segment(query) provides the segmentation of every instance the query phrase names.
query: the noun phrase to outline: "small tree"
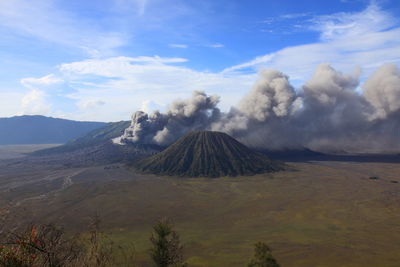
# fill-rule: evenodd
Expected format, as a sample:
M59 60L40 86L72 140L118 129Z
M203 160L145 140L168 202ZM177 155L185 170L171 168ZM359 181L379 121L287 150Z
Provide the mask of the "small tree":
M91 221L89 225L89 236L83 239L84 244L81 246L85 249L85 253L79 258L77 263L72 266L91 267L120 266L129 267L133 267L137 266L135 256L135 251L134 246L128 247L123 246L120 244L116 244L104 233L100 231L100 226L101 222L100 217L97 213L91 217Z
M152 244L152 248L150 250L150 255L155 264L159 267L178 266L186 266L183 262L183 246L180 244L179 235L173 230L172 225L167 219L161 219L153 228L153 232L150 240Z
M99 216L100 215L96 214L90 218L89 231L89 235L87 242L84 246L86 248L85 255L81 261L83 262L79 263L83 266L93 266L100 267L107 266L110 262L112 254L112 247L109 243L105 242L103 233L100 232L100 223L101 221Z
M280 266L276 260L272 255L271 253L271 249L265 243L261 242L257 242L255 245L254 256L253 258L248 265L248 267L278 267Z

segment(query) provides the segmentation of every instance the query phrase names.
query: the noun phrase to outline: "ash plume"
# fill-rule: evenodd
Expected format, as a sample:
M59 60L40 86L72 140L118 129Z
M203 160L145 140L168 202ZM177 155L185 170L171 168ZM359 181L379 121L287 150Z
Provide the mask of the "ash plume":
M276 70L262 70L252 89L244 97L239 104L226 113L221 113L217 107L219 96L209 96L203 92L195 91L191 99L175 101L166 113L155 112L151 115L138 111L133 116L131 125L119 139L113 141L121 143L135 142L168 145L186 133L195 130L212 130L226 132L247 145L255 148L277 150L306 148L323 152L346 152L350 153L385 152L400 152L400 144L398 134L400 130L400 72L395 64L385 64L369 77L360 88L359 81L360 70L347 74L336 71L328 64L320 64L311 78L300 88L296 90L290 83L288 76Z
M386 118L400 109L400 77L398 68L393 64L386 64L376 71L366 82L363 87L364 91L364 95L366 99L375 109L372 115L371 119L377 118L384 119Z
M114 143L149 143L163 145L167 145L173 142L181 136L192 131L205 129L215 120L220 116L220 110L216 107L219 101L219 97L215 95L209 96L200 91L194 91L190 99L182 100L177 100L172 103L166 113L155 112L150 115L142 111L138 111L133 114L132 119L131 126L125 130L124 135L118 138L114 139Z

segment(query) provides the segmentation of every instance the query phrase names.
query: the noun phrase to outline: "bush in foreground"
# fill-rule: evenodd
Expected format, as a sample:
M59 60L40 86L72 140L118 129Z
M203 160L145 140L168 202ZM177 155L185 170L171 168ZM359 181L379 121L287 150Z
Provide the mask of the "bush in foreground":
M67 238L64 230L53 225L30 226L26 229L22 231L14 231L8 234L1 239L0 248L0 267L34 267L38 266L55 267L97 267L116 266L133 267L137 266L135 259L135 252L134 247L123 247L112 242L105 235L99 231L99 226L100 220L95 216L91 221L89 234L85 235L76 236L72 238Z
M0 237L0 267L86 267L101 267L114 266L133 267L137 266L134 246L124 247L111 241L106 235L99 230L100 221L98 216L94 216L90 224L88 233L69 238L62 229L51 224L47 225L31 226L22 231L14 231L6 235ZM149 253L154 264L158 267L188 267L187 263L184 263L183 256L183 250L178 233L174 230L172 224L166 219L162 219L153 226L153 231L150 238L151 246ZM259 242L255 244L254 255L247 267L279 267L279 265L271 253L271 249L264 242Z
M157 267L170 267L168 266L180 267L187 266L183 261L183 247L180 243L179 236L177 232L173 230L172 224L166 219L161 219L157 224L153 226L153 232L150 240L152 244L152 248L150 250L150 255L153 261Z
M19 233L11 233L7 236L6 241L0 248L0 266L10 267L25 266L46 266L53 267L64 266L75 261L79 256L80 252L79 248L74 240L66 239L62 229L50 224L51 225L43 225L38 227L34 226L29 226L26 230Z
M253 258L248 265L248 267L278 267L280 266L276 260L271 254L271 250L268 246L268 245L262 242L257 242L255 245L254 255Z

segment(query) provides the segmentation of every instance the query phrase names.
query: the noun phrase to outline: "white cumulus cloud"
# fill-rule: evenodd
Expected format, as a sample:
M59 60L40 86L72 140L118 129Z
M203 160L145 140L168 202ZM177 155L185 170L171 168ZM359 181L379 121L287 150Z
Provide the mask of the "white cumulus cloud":
M227 109L239 100L242 94L250 87L254 80L256 74L246 75L229 75L204 71L197 71L178 64L188 60L181 58L141 57L137 58L125 57L111 57L113 58L84 60L60 65L59 69L75 92L69 94L68 96L80 103L85 103L101 96L108 104L97 108L95 116L102 117L106 120L119 120L130 117L131 113L141 108L149 98L159 106L163 106L177 98L185 98L194 90L201 90L222 95L224 100L221 104L222 109ZM92 81L88 82L88 76L92 77Z
M64 81L62 78L58 77L53 74L51 74L38 78L25 78L21 79L21 84L28 88L30 88L38 86L48 86L63 83Z
M46 100L46 94L42 91L34 89L24 95L21 101L22 110L22 114L27 115L48 115L51 111L51 104L49 104Z

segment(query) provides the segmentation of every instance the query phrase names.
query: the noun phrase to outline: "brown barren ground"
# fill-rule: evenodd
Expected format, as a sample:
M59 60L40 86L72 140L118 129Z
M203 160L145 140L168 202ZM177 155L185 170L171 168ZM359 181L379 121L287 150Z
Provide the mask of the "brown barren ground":
M384 163L318 162L306 163L289 163L292 170L269 174L246 177L207 179L199 178L185 179L136 174L119 165L73 169L37 169L21 176L10 168L0 169L0 178L3 182L0 188L0 203L9 209L11 214L20 214L18 221L50 221L64 225L68 231L85 231L89 216L97 212L102 217L103 229L116 241L123 243L134 242L138 260L145 267L150 261L147 253L151 228L157 219L166 216L173 220L184 244L187 262L192 266L245 266L253 252L253 244L257 241L264 241L272 248L273 254L283 266L399 266L400 258L400 164ZM10 189L6 181L12 181L18 177L21 182ZM45 181L52 181L45 190ZM376 175L379 179L369 179Z
M30 153L38 150L50 148L58 146L60 146L60 144L35 144L31 145L0 145L0 160L15 158L24 157L28 153Z

